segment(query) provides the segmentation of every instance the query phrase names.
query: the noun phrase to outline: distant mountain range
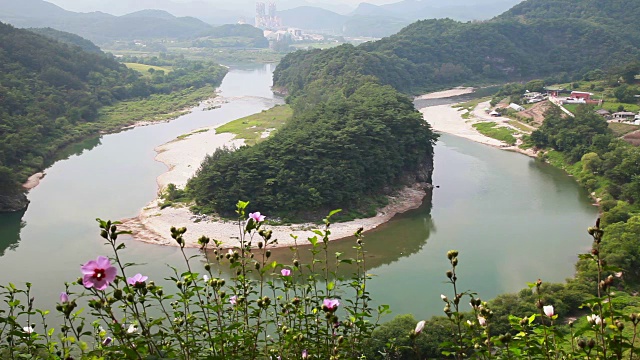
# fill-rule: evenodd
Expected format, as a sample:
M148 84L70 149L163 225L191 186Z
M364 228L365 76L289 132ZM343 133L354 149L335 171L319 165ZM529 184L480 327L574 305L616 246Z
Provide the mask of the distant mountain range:
M41 0L0 0L0 21L6 22L18 27L43 28L47 27L79 35L98 44L103 44L115 40L130 40L155 38L194 39L216 33L214 26L194 17L177 17L164 10L143 10L120 16L116 16L101 12L79 13L65 10L54 4Z
M463 84L530 80L538 78L550 83L562 83L578 79L595 69L608 70L640 59L640 27L620 24L634 24L640 16L640 0L582 0L578 1L556 0L528 0L487 21L477 22L461 22L448 19L431 19L414 22L396 34L375 42L367 42L359 46L343 45L332 49L291 53L282 60L274 73L274 87L287 90L291 96L317 80L327 80L322 77L328 73L347 84L354 83L358 75L377 77L382 84L387 84L406 92L414 93Z
M210 32L214 23L236 23L240 18L251 24L253 20L253 0L218 6L203 0L191 2L179 3L168 0L117 0L109 1L87 0L80 4L74 3L76 8L109 10L116 14L125 9L139 9L134 12L118 16L98 11L83 13L69 11L44 0L0 0L0 20L19 27L52 28L77 34L100 45L115 40L127 40L157 38L194 39ZM285 26L346 36L386 37L395 33L416 20L430 18L449 18L462 21L489 19L515 5L520 0L454 0L444 3L438 0L403 0L396 3L379 6L363 2L354 10L345 15L316 6L309 6L309 1L286 0L276 3L281 9L296 4L304 5L277 11ZM66 0L50 0L65 4ZM224 10L225 5L232 10Z
M418 20L436 18L449 18L460 21L479 20L486 20L504 12L522 1L523 0L486 0L482 1L466 0L457 0L445 2L438 0L404 0L396 3L388 4L379 6L367 3L362 3L349 15L372 16L380 16L395 17L405 19L411 22Z
M399 2L385 5L376 5L368 3L362 3L353 11L346 15L342 15L322 8L310 6L302 6L278 12L286 26L296 27L304 29L325 31L350 36L359 36L382 37L396 33L409 24L418 20L436 18L448 18L460 21L481 20L487 20L502 13L520 2L522 0L486 0L482 1L464 0L452 1L444 3L438 0L404 0Z

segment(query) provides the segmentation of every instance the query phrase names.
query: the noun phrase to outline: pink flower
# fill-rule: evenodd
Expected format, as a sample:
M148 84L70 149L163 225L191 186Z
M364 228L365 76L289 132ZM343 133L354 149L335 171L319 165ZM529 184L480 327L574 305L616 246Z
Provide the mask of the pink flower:
M128 284L133 286L135 285L144 283L148 278L147 276L143 276L143 275L139 273L131 277L127 278L127 282Z
M251 213L249 214L249 218L254 220L257 223L261 222L265 220L265 216L263 214L262 216L260 212L254 212L256 213Z
M552 305L547 305L549 306L543 306L543 310L546 316L551 317L555 316L554 315L554 309Z
M335 311L340 304L338 299L324 299L323 302L323 306L330 311Z
M82 265L81 270L83 274L83 285L87 288L95 287L98 290L104 290L111 282L115 280L117 271L115 267L112 266L109 259L103 256L99 256L96 260L89 260L86 264Z
M478 321L481 326L486 326L487 322L485 318L481 316L478 316Z
M235 305L237 304L237 297L238 296L234 295L230 298L230 301L229 299L230 304Z
M62 304L69 302L69 298L67 293L65 292L61 292L60 295L60 303L64 303Z
M421 333L423 331L426 321L423 320L418 322L414 331L416 335Z
M308 357L308 353L306 349L305 348L302 352L302 359L307 359Z
M287 277L285 276L290 276L291 274L291 270L287 269L282 269L281 271L281 275Z

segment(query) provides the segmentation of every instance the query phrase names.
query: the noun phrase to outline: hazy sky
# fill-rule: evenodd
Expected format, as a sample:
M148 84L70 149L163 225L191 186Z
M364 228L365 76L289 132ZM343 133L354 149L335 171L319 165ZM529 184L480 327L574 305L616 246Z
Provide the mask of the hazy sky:
M92 7L95 3L96 8L103 7L99 5L105 5L110 2L128 2L121 0L117 1L109 0L45 0L72 11L80 9L86 9ZM307 3L312 3L320 5L346 5L355 8L360 3L365 2L379 5L397 2L402 0L306 0ZM230 2L227 0L171 0L172 2L181 3L199 1L219 5L225 7L229 7ZM253 4L255 1L251 0L249 1L244 0L236 2ZM281 0L282 1L275 0L276 4L281 3L291 3L291 1ZM127 0L131 3L135 3L135 0ZM267 2L271 0L261 0L259 1ZM145 1L145 3L151 3L154 1ZM164 2L163 0L159 2Z
M200 13L211 13L211 8L218 9L215 13L219 16L226 14L230 16L227 20L234 18L231 14L250 16L255 10L255 4L257 0L45 0L70 11L81 12L101 11L115 15L121 15L145 9L159 9L168 11L176 16L194 16L199 17ZM275 2L280 10L284 10L299 6L308 5L320 7L343 14L351 13L362 1L378 5L397 2L402 0L258 0L262 2ZM207 8L202 7L203 2L207 4Z

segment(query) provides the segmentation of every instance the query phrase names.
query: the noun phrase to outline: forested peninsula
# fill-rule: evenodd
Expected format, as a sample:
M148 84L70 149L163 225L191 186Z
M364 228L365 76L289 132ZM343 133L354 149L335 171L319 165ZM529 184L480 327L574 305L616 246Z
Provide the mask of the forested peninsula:
M57 153L65 146L90 136L94 136L106 131L115 131L137 120L126 116L117 116L118 104L146 99L152 101L156 97L179 92L186 98L186 92L211 87L206 96L212 96L214 87L220 83L226 73L225 67L210 63L173 60L171 71L145 75L130 69L104 53L88 52L77 46L66 44L35 33L0 23L0 211L13 211L25 208L28 203L20 185L32 174L41 170L53 161ZM44 30L39 32L75 41L77 37Z
M359 76L347 85L328 84L336 79L324 78L325 83L296 98L289 99L294 111L293 117L271 137L253 146L246 146L236 150L220 149L206 158L196 175L187 183L187 192L193 197L200 212L230 215L238 199L251 199L251 208L295 220L317 217L318 213L341 207L349 218L375 215L375 210L385 204L385 195L389 195L403 186L431 182L433 145L437 137L415 109L410 99L389 86L380 85L376 79Z

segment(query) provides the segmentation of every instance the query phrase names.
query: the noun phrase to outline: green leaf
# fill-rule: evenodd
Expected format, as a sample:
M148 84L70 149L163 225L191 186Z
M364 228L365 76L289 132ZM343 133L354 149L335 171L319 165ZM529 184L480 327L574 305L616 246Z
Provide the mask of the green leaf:
M342 209L336 209L331 211L330 211L327 217L331 217L336 214L342 211Z

